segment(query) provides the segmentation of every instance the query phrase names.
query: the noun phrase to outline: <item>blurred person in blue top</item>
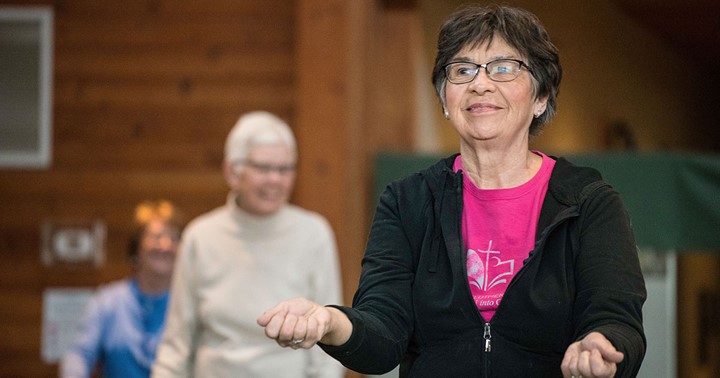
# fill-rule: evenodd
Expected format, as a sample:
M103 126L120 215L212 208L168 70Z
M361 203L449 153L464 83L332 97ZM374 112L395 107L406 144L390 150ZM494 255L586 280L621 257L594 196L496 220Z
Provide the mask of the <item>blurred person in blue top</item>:
M74 340L60 362L59 376L63 378L79 378L95 376L108 377L148 377L163 329L169 294L170 283L180 236L184 223L183 217L175 206L168 200L142 202L136 207L134 221L136 228L130 240L128 252L134 266L134 275L102 286L98 289L86 308L84 316L78 326Z

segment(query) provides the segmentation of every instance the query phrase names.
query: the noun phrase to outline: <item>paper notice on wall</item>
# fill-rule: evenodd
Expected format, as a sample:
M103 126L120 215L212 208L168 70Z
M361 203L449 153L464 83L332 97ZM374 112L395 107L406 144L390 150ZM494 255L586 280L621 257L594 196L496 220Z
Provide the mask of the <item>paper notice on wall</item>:
M86 306L95 291L91 288L46 288L43 294L41 357L45 363L57 363L74 338L76 328L83 315Z

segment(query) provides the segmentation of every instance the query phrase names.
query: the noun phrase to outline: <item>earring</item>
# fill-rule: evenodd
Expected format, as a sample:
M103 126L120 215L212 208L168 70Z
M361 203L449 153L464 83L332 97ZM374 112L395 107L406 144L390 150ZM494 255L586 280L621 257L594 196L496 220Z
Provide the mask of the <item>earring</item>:
M444 108L444 117L447 119L449 119L449 113L446 108L445 110Z

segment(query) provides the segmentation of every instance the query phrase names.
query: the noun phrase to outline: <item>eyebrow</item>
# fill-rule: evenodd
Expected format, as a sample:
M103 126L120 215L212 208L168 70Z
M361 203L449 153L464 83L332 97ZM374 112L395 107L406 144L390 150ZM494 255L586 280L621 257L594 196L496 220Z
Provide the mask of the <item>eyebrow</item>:
M513 55L497 55L492 57L488 60L485 62L489 62L502 59L519 59L519 58ZM458 62L465 62L474 63L474 61L470 58L466 56L460 56L450 60L451 63Z

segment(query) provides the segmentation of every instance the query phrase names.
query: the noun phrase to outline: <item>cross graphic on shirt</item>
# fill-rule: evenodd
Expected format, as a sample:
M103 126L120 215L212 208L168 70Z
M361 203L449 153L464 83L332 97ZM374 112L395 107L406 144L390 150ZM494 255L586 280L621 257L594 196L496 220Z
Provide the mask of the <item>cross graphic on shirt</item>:
M507 279L502 277L512 276L514 271L514 260L511 259L503 261L498 256L491 256L501 254L500 251L492 249L492 241L491 239L486 250L482 250L478 249L477 252L485 255L485 275L483 280L482 289L486 291L499 284L508 283ZM490 270L491 266L490 263L491 257L495 263L494 268L507 269L506 271L495 275L495 277L490 281Z

